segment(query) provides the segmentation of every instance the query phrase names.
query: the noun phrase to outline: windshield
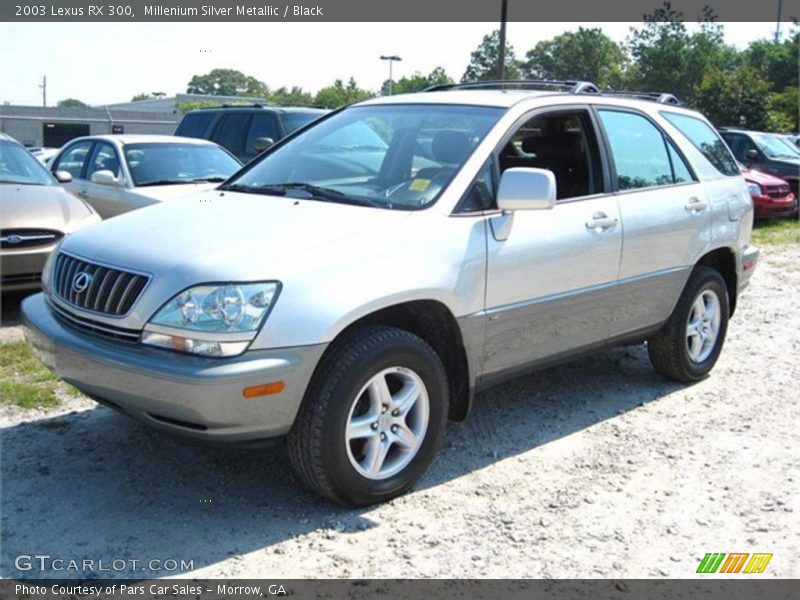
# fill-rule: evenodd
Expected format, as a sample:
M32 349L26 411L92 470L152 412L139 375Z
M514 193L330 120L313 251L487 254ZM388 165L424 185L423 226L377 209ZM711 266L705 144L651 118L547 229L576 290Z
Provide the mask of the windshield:
M161 185L200 182L221 182L241 168L241 164L227 152L217 146L208 144L164 143L137 143L124 146L124 154L132 177L136 186Z
M0 183L30 185L54 185L55 183L51 175L41 163L23 147L16 143L0 140Z
M223 188L249 193L284 194L306 198L405 210L423 208L433 203L463 165L474 149L503 113L503 109L488 106L424 105L392 105L358 106L347 109L311 127L259 159L243 173L226 184Z
M800 157L800 152L792 149L785 143L776 136L772 134L760 133L752 136L761 151L769 158L796 158Z

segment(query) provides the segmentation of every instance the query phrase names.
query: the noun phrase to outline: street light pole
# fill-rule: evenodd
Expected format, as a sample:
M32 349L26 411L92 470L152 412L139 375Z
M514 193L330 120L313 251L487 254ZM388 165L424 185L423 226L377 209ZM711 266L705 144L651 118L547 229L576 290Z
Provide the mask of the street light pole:
M500 29L499 42L498 66L499 80L505 80L505 57L506 35L507 7L507 0L502 0Z
M402 61L401 57L397 55L381 55L380 58L382 60L389 61L389 82L388 95L392 95L393 80L392 77L393 77L392 72L393 62L397 62Z

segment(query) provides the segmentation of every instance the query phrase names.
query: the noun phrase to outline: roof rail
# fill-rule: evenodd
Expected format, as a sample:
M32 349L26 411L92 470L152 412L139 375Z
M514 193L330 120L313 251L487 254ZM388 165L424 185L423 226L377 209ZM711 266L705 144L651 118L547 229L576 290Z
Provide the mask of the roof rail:
M459 83L434 85L423 90L423 92L442 91L458 89L503 89L507 88L516 89L545 89L560 88L573 94L600 94L599 88L591 82L571 80L488 80Z
M675 95L669 93L655 92L623 91L616 91L611 90L607 91L603 91L601 95L627 97L637 99L651 100L662 104L666 104L680 106L683 104Z

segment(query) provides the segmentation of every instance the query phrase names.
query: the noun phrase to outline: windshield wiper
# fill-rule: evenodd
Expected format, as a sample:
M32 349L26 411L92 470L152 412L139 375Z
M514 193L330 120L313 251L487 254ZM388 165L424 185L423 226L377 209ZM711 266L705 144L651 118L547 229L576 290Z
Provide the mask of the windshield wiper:
M136 187L143 187L164 185L183 184L190 184L195 183L195 180L189 179L164 179L158 180L150 181L140 184Z
M314 199L361 206L374 207L382 207L382 204L368 199L349 196L340 191L330 188L318 186L303 182L287 182L289 183L277 184L266 186L284 190L301 190L306 192Z
M200 182L223 182L228 178L221 176L211 176L209 177L202 177L194 178L190 180L191 183Z

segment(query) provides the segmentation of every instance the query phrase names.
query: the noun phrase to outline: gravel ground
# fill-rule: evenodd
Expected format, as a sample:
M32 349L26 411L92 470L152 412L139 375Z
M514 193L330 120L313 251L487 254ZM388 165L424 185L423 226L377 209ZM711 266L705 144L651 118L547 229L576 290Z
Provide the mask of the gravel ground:
M150 430L84 399L69 399L60 411L37 412L2 409L2 543L0 576L72 575L16 571L14 556L39 553L64 558L193 560L193 577L692 577L705 552L774 552L767 577L800 577L800 527L797 516L800 472L798 391L800 344L800 246L765 249L752 283L730 325L725 351L710 378L688 388L664 381L652 372L643 347L618 349L513 381L480 394L470 420L450 426L442 452L414 492L387 504L364 510L343 510L297 488L283 448L249 451L201 446ZM144 570L119 575L165 576L169 573Z

